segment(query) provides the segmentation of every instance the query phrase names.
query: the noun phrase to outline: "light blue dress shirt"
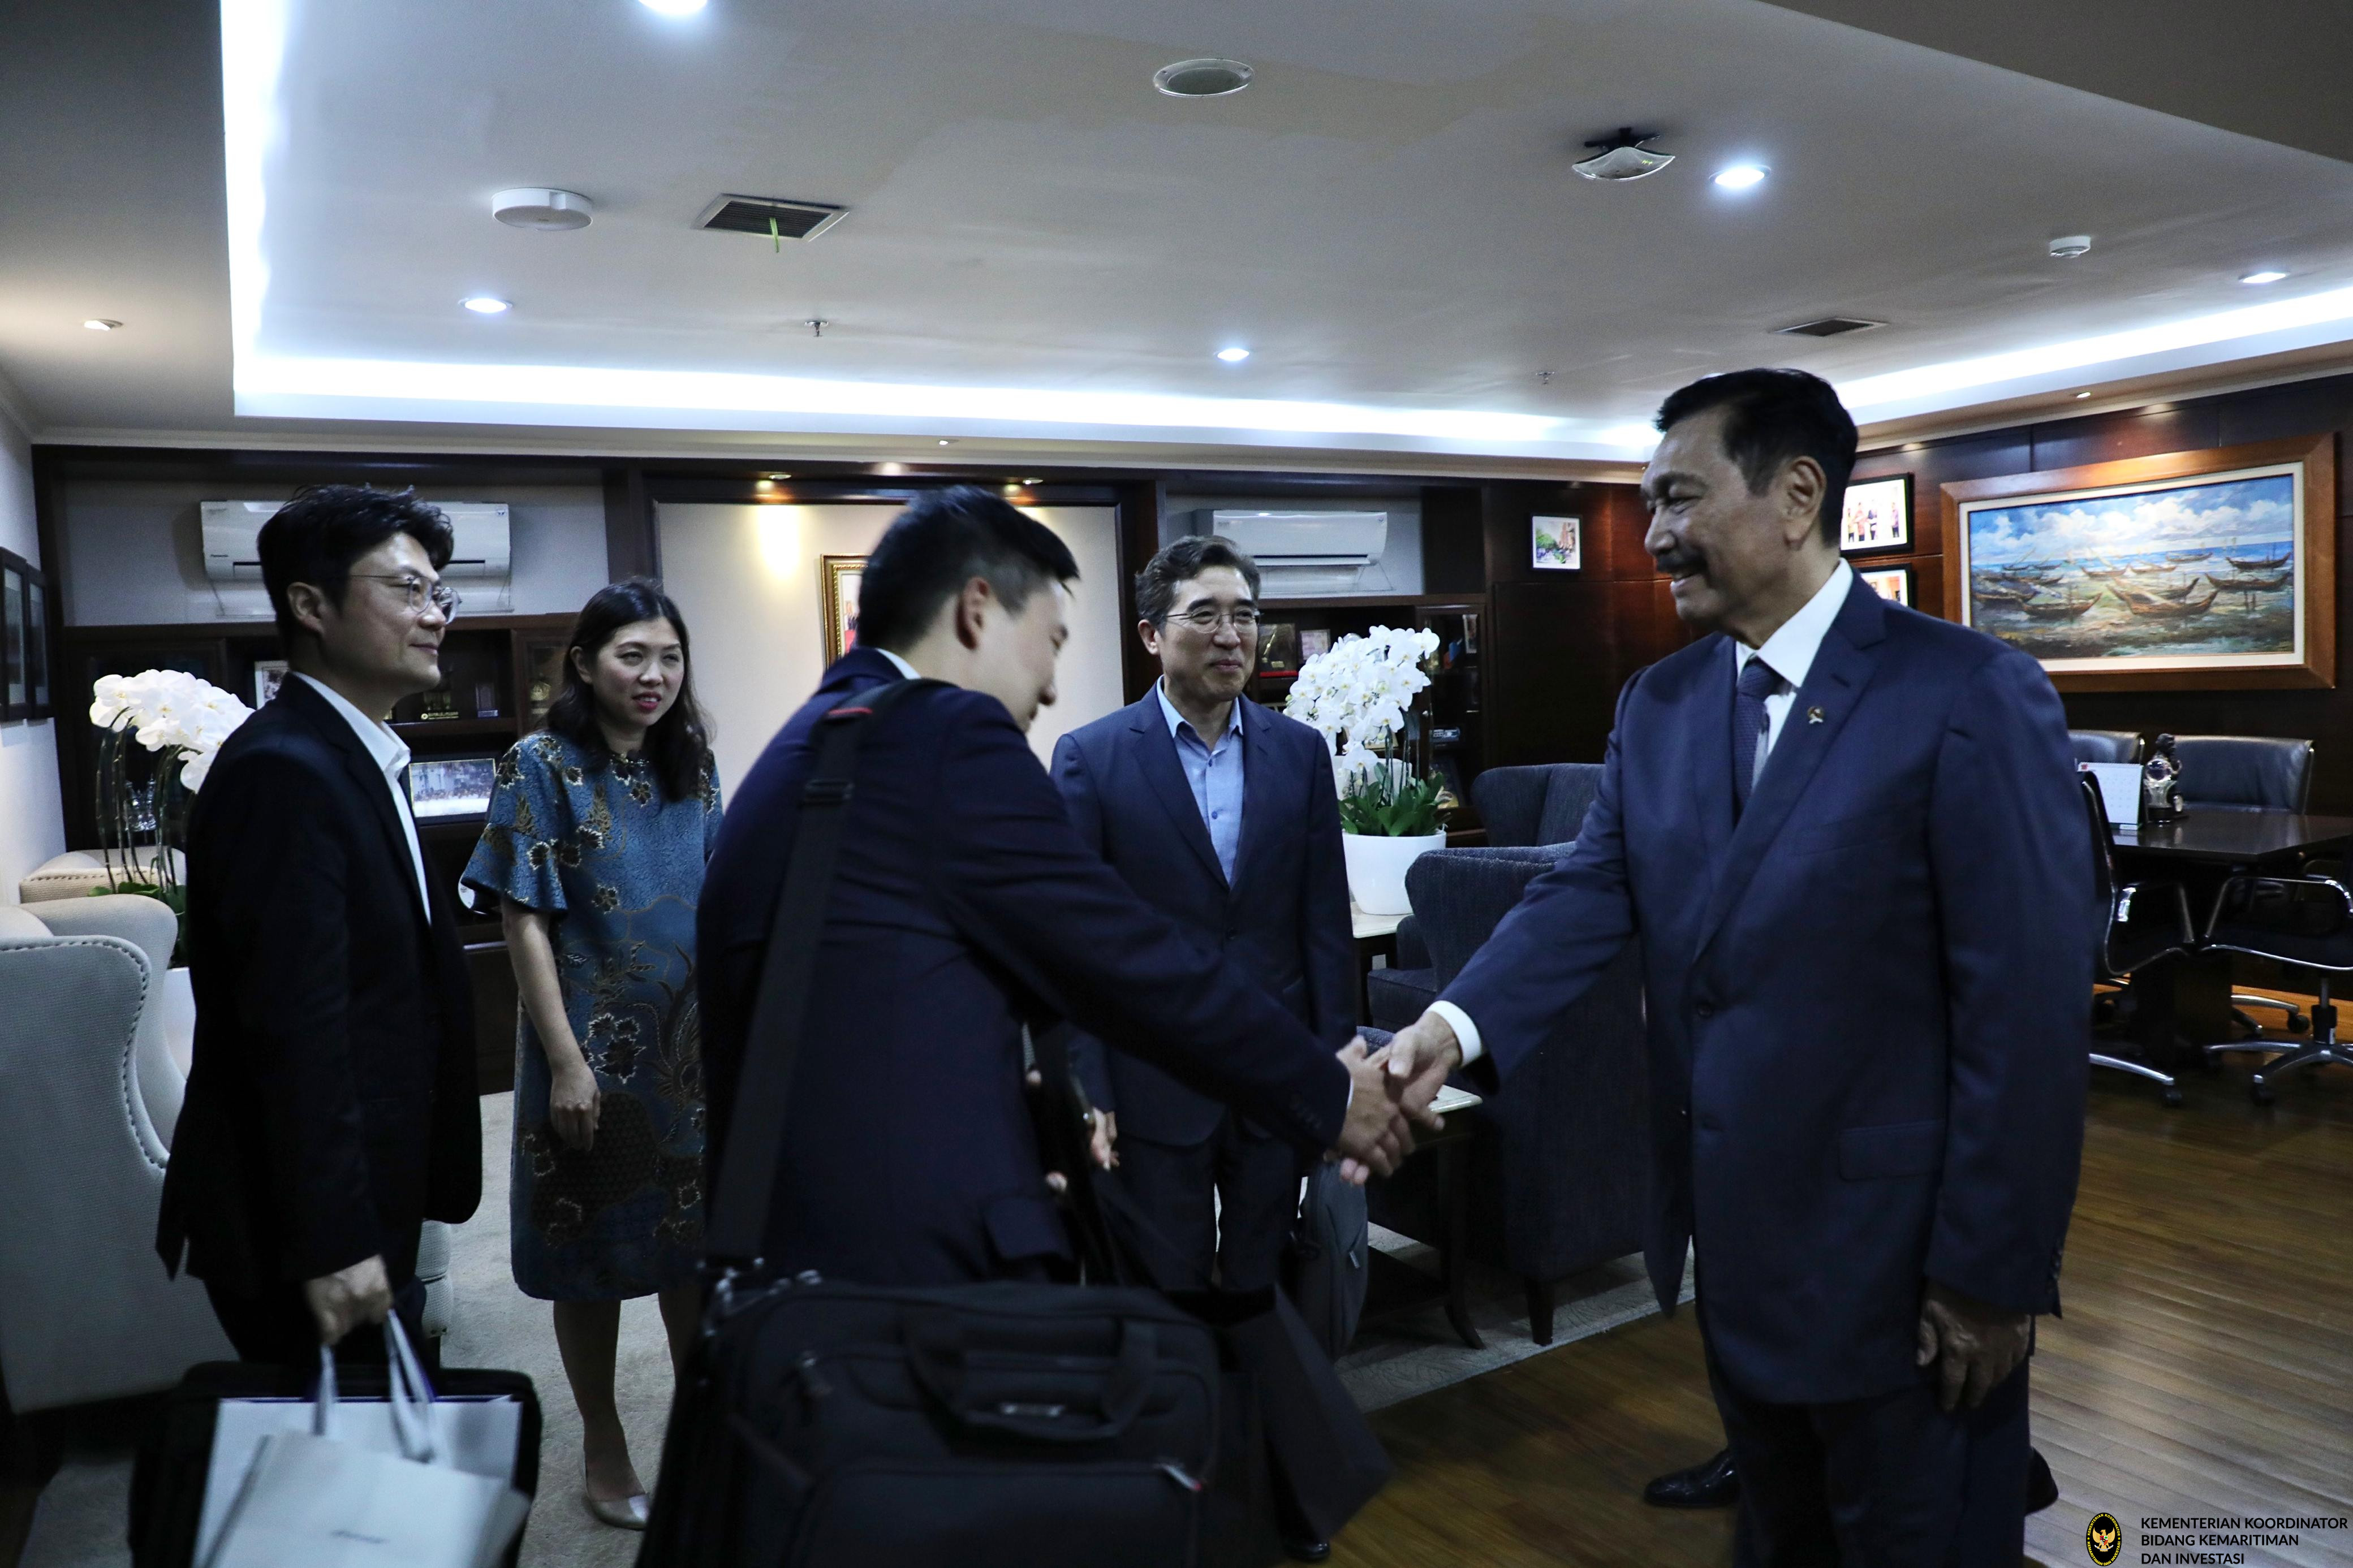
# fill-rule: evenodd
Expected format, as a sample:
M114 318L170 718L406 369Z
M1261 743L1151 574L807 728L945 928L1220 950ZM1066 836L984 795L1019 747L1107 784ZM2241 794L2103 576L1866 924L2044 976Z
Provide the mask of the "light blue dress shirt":
M1176 753L1229 886L1234 881L1244 801L1244 749L1241 743L1241 703L1238 698L1231 706L1229 723L1214 748L1208 745L1170 701L1162 684L1155 684L1155 690L1176 745Z

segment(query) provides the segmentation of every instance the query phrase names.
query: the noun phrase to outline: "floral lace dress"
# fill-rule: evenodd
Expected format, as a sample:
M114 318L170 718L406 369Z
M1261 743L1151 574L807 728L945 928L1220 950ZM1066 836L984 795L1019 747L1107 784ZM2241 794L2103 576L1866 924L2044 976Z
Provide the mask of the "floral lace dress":
M708 857L721 821L720 790L709 763L695 796L670 802L642 758L604 758L551 732L526 735L500 760L487 826L462 879L483 892L557 915L550 932L567 1017L602 1092L597 1130L588 1152L565 1146L549 1122L550 1068L527 1010L519 1009L511 1191L512 1268L520 1289L539 1300L580 1300L630 1299L691 1282L700 1257L704 1209L702 1179L705 1116L694 962L695 916Z

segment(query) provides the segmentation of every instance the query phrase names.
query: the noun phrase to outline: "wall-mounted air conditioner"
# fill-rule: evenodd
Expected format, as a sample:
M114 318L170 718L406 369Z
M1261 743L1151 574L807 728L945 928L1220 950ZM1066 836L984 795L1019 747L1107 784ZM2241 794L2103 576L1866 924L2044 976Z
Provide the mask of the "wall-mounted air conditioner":
M216 583L259 583L262 575L257 541L262 525L286 503L279 500L200 502L206 577ZM505 581L512 574L509 507L504 503L435 502L451 522L454 537L453 555L440 574L446 578L467 581Z
M1360 590L1366 570L1380 563L1388 535L1386 511L1303 511L1205 510L1192 513L1193 531L1229 537L1252 556L1263 574L1262 596L1274 597L1349 594Z

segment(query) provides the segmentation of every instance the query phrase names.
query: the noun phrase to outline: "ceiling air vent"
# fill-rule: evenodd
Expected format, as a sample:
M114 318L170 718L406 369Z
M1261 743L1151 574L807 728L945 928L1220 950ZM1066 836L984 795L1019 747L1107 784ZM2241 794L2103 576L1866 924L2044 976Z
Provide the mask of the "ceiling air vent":
M1830 338L1885 326L1885 322L1842 316L1829 316L1773 330L1779 335L1798 335L1820 339Z
M714 200L697 219L697 227L745 233L766 237L811 239L828 228L849 210L839 205L724 194Z

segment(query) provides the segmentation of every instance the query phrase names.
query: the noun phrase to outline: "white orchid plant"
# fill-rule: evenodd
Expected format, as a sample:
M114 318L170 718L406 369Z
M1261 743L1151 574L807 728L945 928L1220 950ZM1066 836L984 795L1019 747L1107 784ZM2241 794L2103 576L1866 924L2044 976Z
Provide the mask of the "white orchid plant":
M1324 734L1334 756L1344 826L1351 833L1377 837L1416 837L1438 832L1447 802L1441 780L1415 775L1409 763L1396 754L1403 741L1407 714L1416 696L1431 684L1425 664L1438 649L1439 637L1430 630L1374 626L1367 635L1346 634L1324 652L1306 660L1288 696L1283 711Z
M131 676L107 675L95 681L90 720L106 732L100 750L98 795L106 814L107 891L142 891L185 911L173 852L185 827L185 796L201 788L220 745L253 711L229 692L183 670L151 669ZM141 867L132 850L138 835L151 826L131 784L129 741L158 755L151 805L157 848L151 867ZM119 847L124 861L118 873L112 857Z

